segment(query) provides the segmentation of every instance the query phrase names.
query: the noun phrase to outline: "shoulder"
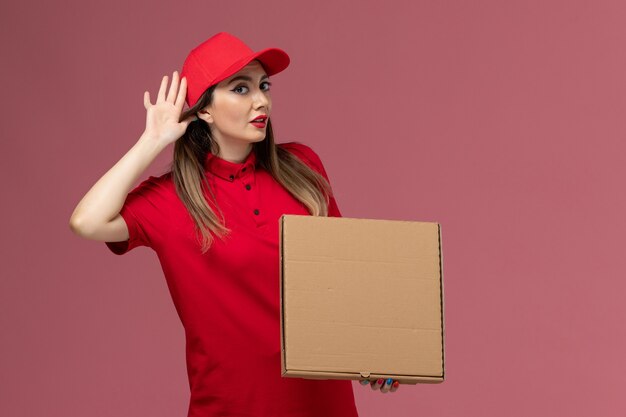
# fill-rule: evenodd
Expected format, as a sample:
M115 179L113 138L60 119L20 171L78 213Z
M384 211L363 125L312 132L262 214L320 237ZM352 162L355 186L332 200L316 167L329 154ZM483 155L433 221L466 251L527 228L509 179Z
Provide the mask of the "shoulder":
M165 196L174 191L175 191L171 171L158 176L150 176L142 181L135 187L131 190L130 194L138 194L146 197Z
M290 142L278 144L276 145L288 151L296 156L312 168L319 171L324 169L321 159L317 153L309 146L302 143L295 141Z

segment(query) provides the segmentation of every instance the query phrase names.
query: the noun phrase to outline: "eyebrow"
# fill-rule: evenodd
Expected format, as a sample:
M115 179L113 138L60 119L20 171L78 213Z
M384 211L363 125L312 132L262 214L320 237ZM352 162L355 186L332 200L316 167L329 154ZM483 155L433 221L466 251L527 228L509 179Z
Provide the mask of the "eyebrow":
M251 77L243 75L241 75L236 77L235 77L228 82L228 84L230 84L238 80L244 80L252 82L253 80ZM260 80L261 81L270 77L266 74L261 77Z

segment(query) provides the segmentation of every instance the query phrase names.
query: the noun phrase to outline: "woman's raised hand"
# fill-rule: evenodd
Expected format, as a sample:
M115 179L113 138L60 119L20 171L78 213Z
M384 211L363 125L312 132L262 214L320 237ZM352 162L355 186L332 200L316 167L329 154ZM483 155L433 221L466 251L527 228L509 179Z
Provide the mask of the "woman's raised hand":
M144 94L144 105L147 111L146 128L145 133L153 137L158 141L162 141L164 145L170 144L180 138L185 132L189 123L198 118L193 115L182 121L180 119L185 101L187 84L186 83L186 77L179 81L178 71L174 71L170 88L166 96L168 77L167 75L163 77L155 105L150 102L150 95L147 90Z

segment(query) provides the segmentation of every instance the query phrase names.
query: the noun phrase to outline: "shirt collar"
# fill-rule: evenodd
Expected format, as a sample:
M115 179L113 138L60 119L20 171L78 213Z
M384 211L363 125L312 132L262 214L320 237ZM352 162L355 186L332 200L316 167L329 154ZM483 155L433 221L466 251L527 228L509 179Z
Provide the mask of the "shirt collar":
M228 181L234 181L235 178L239 178L248 174L250 174L254 171L257 159L253 148L244 160L243 162L239 163L231 162L221 158L209 152L205 160L205 169L215 175Z

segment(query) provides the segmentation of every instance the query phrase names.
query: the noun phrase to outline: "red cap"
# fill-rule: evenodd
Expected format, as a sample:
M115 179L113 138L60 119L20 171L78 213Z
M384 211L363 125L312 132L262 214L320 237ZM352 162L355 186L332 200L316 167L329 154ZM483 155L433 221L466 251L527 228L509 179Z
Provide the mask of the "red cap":
M211 86L220 82L239 71L255 58L260 61L268 75L279 73L289 65L290 59L286 52L278 48L268 48L255 52L238 38L228 32L219 32L193 49L184 61L181 77L186 77L187 83L186 103L190 108L194 106L202 94Z

